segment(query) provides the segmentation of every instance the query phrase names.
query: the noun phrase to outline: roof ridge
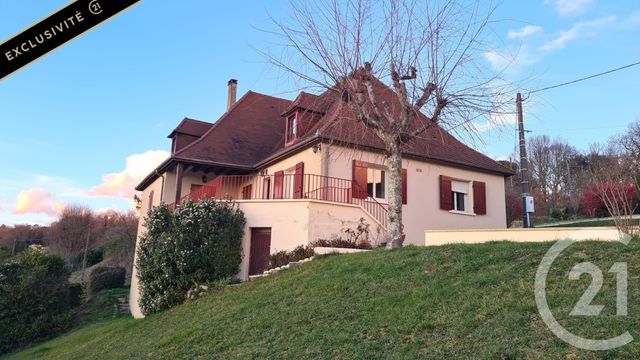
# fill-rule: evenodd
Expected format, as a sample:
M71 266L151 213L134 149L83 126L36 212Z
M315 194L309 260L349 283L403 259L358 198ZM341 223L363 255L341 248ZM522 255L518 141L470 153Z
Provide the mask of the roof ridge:
M182 121L181 123L185 121L186 120L197 122L205 124L213 125L213 123L207 121L195 119L189 117L185 117Z

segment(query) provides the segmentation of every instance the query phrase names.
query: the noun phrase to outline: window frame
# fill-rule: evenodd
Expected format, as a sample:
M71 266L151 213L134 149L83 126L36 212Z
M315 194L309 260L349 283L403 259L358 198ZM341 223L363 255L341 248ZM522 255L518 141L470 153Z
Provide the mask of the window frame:
M372 198L379 202L388 203L388 178L387 174L388 170L385 166L377 166L374 164L368 164L367 171L367 195ZM380 178L385 180L383 182L384 188L384 197L381 198L376 196L377 195L377 191L375 186L375 182L372 182L372 191L369 195L369 171L374 171L374 180L375 178L375 172L383 172L385 176Z
M464 179L455 178L451 178L452 186L451 192L452 200L452 210L449 210L450 213L465 215L474 216L476 215L473 210L473 189L472 187L473 181ZM464 183L466 189L466 193L454 190L455 185L456 181L458 183ZM463 194L463 210L458 210L458 201L457 194Z
M298 116L297 112L294 112L286 117L286 123L285 144L287 145L291 143L297 139L298 135L298 129L299 125L298 120Z

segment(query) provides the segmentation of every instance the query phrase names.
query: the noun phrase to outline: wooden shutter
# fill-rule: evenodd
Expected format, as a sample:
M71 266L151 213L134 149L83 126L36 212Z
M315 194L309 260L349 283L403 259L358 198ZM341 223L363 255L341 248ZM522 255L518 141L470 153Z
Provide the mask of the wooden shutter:
M242 190L242 197L245 201L246 200L252 199L252 184L251 184L244 186Z
M486 215L486 184L483 182L473 181L473 195L474 213L477 215Z
M369 163L357 160L353 160L352 171L352 198L365 199L368 197L367 188L367 176L368 164Z
M452 178L442 175L440 177L440 208L443 210L453 210L452 184Z
M407 204L407 169L402 168L402 202L403 204Z
M284 171L278 171L274 173L274 185L273 198L276 199L282 199L283 197L283 189L284 175Z
M304 168L304 162L300 162L295 165L294 184L294 199L299 199L303 198Z

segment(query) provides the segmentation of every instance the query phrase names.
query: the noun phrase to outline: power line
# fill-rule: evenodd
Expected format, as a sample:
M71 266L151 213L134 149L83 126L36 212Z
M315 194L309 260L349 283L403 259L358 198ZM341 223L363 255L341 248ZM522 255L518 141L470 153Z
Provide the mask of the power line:
M635 66L640 65L640 61L633 63L620 67L608 70L604 72L599 73L585 77L566 82L542 88L529 91L527 97L531 94L543 91L560 87L572 84L590 79L601 76L605 75Z

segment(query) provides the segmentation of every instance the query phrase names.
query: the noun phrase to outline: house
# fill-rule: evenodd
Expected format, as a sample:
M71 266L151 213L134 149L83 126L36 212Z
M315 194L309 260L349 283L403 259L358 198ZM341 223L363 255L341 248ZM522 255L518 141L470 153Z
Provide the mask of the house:
M354 121L349 105L333 90L317 95L302 92L292 101L249 91L235 102L237 82L233 79L228 82L228 109L214 124L186 118L168 136L171 140L171 156L146 177L135 189L142 192L141 215L161 202L176 206L188 199L194 200L210 197L235 200L248 219L243 243L244 256L239 275L242 280L262 271L269 254L281 250L289 250L317 239L328 239L342 235L345 229L354 228L362 218L370 225L370 241L378 243L387 224L386 204L387 186L382 143L362 123ZM513 173L489 158L465 145L439 127L432 127L403 148L403 222L406 235L405 244L425 245L425 229L506 228L505 190L504 179ZM135 313L138 306L135 273L132 283L132 309ZM392 96L391 90L378 81L376 91L382 96Z

